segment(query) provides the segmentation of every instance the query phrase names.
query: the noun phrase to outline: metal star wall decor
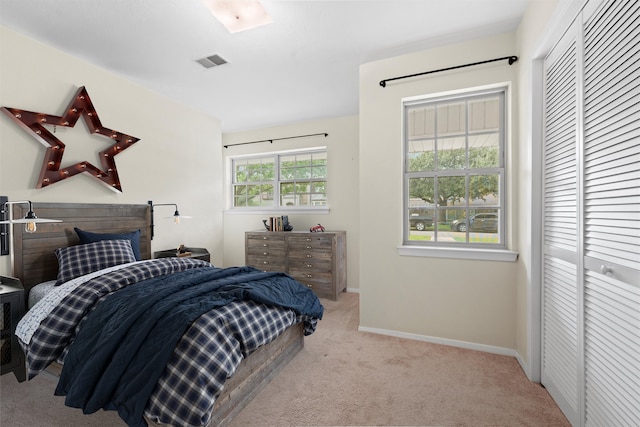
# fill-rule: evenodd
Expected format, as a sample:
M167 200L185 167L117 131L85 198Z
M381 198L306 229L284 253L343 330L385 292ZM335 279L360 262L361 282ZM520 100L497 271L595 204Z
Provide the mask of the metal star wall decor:
M114 191L122 192L114 157L138 141L139 139L102 126L97 113L84 86L79 88L63 116L56 116L5 107L0 108L7 115L38 141L47 147L43 164L36 188L42 188L81 173L86 173L94 177ZM99 153L102 170L87 161L83 161L61 169L60 168L65 146L62 142L44 127L45 124L55 126L74 127L77 121L82 116L92 134L102 136L111 140L115 143Z

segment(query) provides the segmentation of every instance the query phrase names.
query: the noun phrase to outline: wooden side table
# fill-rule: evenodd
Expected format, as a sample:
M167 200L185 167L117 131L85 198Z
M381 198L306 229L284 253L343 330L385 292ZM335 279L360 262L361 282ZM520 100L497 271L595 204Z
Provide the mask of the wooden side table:
M0 323L0 374L4 374L12 371L20 383L26 380L26 373L25 358L21 348L15 335L15 331L17 324L25 312L24 288L19 280L15 278L0 276L0 306L1 310Z
M205 261L210 262L210 254L206 248L185 248L187 252L191 253L188 255L184 255L184 257L199 259ZM175 257L178 255L176 249L170 249L154 252L154 258Z

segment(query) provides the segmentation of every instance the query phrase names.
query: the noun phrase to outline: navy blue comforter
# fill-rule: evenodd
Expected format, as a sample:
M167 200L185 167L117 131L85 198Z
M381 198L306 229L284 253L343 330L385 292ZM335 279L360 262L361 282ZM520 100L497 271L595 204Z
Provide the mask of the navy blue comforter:
M85 413L92 413L100 409L116 410L129 426L146 426L143 415L146 403L178 340L193 321L206 312L236 300L246 300L293 309L297 314L322 319L323 308L315 294L308 288L283 273L262 272L250 267L217 268L205 267L180 272L143 281L119 290L105 298L84 321L80 330L64 361L64 365L55 394L66 396L65 405L82 408Z

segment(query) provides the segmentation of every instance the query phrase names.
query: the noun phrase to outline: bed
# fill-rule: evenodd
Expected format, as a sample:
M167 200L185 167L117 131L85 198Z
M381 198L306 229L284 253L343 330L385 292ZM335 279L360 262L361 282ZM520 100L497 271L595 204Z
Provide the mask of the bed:
M249 267L216 268L203 260L164 258L151 261L150 210L148 205L33 203L33 209L42 217L61 219L64 222L38 224L38 233L28 234L14 226L14 275L22 281L30 304L35 303L33 296L47 282L50 287L57 280L55 289L71 286L72 292L60 298L61 304L47 300L55 291L42 298L23 319L40 322L36 330L33 326L25 339L24 326L18 335L27 354L29 378L33 377L46 365L55 366L60 361L60 378L55 394L66 396L66 405L82 408L87 414L99 409L116 409L128 425L174 424L173 425L225 426L304 346L304 336L314 332L317 321L322 317L322 305L308 288L282 273L268 274ZM59 274L67 274L65 255L85 257L88 248L98 247L100 251L130 244L123 236L138 229L139 252L131 262L123 262L86 276L86 268L95 269L95 266L83 267L62 279ZM81 243L78 229L93 233L117 235L110 239L86 243L85 235ZM196 397L184 394L184 383L174 383L190 371L189 388ZM162 364L135 380L136 369L147 369L157 359ZM40 348L54 348L48 337L55 335L56 345L65 349L60 353L41 351ZM70 312L74 320L61 335L58 323L65 323ZM257 330L257 324L277 324L278 327L270 331ZM222 339L209 337L212 325L225 325L212 336L225 335ZM108 390L107 394L87 397L86 390ZM24 209L14 204L13 218L25 215ZM174 298L173 288L194 293ZM38 313L42 304L55 306L45 314ZM142 345L127 334L147 337ZM230 354L216 355L222 347L230 346ZM76 309L78 301L92 300L80 310ZM167 302L159 297L161 293L180 302ZM144 311L144 304L154 307L152 311ZM115 379L115 372L128 380ZM65 322L58 322L56 316L64 316ZM156 306L166 310L156 313ZM252 323L247 333L245 323ZM46 328L55 328L52 335Z

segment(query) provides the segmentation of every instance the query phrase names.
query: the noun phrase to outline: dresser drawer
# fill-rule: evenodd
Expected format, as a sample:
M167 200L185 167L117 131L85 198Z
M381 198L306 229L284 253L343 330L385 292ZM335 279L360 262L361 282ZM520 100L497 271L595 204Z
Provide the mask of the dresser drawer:
M333 241L332 236L322 235L315 235L311 234L304 236L290 236L288 239L288 245L290 250L309 250L332 251Z
M331 274L333 266L331 260L316 258L310 258L298 259L290 257L289 262L289 270L292 271L309 272L322 273L326 273Z
M247 256L254 256L275 257L284 258L286 255L286 248L284 245L280 246L267 245L263 242L259 242L259 244L247 247Z
M254 267L263 271L286 272L286 265L282 261L256 258L254 259L250 259L247 265Z
M326 251L307 249L303 249L297 250L289 247L289 258L292 262L295 261L302 261L306 260L310 261L315 260L320 260L331 261L333 258L333 253L330 251Z
M293 278L312 289L318 297L336 299L334 288L331 280L318 280L315 278L310 278L298 275L290 274Z
M247 236L247 244L251 247L262 247L285 248L286 244L284 237L280 236Z
M331 283L332 279L332 275L331 272L323 271L313 271L304 269L300 269L289 267L289 274L293 277L299 280L319 282L327 283Z

